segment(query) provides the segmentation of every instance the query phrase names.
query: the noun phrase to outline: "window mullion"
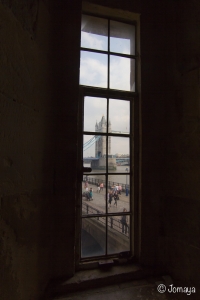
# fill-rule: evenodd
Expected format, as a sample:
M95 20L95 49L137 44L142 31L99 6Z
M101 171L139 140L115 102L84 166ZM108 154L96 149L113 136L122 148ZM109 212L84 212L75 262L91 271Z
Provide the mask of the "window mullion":
M83 47L81 47L80 50L82 51L94 53L104 54L108 54L108 51L110 55L116 56L120 57L129 58L135 59L138 58L138 55L133 55L120 53L109 51L94 49ZM111 43L109 42L108 42L109 44Z
M108 79L108 84L107 86L109 90L110 88L110 53L109 55L110 51L110 20L108 20L108 75L107 73Z
M108 186L108 127L109 121L108 123L109 113L109 100L107 97L107 122L106 139L106 195L105 199L106 209L106 256L108 253L108 207L107 202ZM108 55L107 64L108 62L107 69L107 87L109 91L110 85L110 54L109 56L110 48L110 20L108 20Z

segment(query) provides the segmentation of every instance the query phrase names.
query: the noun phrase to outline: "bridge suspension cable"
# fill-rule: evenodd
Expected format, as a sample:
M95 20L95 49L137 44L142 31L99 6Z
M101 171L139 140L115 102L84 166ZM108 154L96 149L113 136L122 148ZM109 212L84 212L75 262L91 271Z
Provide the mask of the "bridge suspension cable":
M90 140L85 143L84 143L83 147L83 151L85 151L89 148L97 141L98 141L101 136L93 136Z
M85 151L89 148L97 141L98 141L101 136L93 136L92 138L85 143L84 143L83 147L83 151ZM113 133L119 133L128 134L128 132L114 131L110 131Z

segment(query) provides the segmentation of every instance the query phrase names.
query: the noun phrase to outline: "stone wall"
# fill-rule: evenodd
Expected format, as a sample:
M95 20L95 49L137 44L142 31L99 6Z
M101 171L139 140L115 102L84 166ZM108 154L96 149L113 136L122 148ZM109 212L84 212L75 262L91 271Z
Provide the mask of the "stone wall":
M78 21L74 18L81 6L75 2L55 5L46 1L0 1L0 37L1 41L0 50L1 63L0 76L0 125L1 131L0 142L1 146L0 153L0 248L1 280L0 299L38 299L44 292L46 286L51 278L64 275L71 276L74 272L75 200L75 192L77 137L77 122L79 47L80 15Z
M0 195L1 199L0 216L0 249L1 280L0 299L34 299L44 288L52 272L51 255L54 238L52 218L54 151L52 126L54 120L52 116L52 100L50 87L50 75L51 71L49 61L50 57L49 52L50 37L49 24L50 16L47 8L43 2L33 1L17 1L1 1L0 6L0 37L1 41L0 50L1 63L0 76L0 126L1 130L0 141L1 146L0 155Z
M172 76L172 83L174 88L165 106L165 119L166 123L164 143L165 147L162 179L163 197L161 200L161 210L160 218L161 222L160 231L161 238L159 247L163 245L163 251L159 254L165 262L168 270L174 277L198 285L200 281L200 276L198 271L200 267L200 262L198 258L200 254L199 233L200 235L200 187L199 183L200 173L200 92L200 31L199 33L200 22L198 16L200 9L200 3L197 1L176 1L174 4L174 13L171 20L175 29L171 37L175 54L173 71Z

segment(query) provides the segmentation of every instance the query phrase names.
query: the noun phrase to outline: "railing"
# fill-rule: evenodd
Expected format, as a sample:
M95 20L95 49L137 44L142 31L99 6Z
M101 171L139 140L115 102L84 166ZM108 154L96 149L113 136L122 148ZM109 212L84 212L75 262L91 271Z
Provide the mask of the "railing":
M117 185L119 184L122 188L122 192L123 191L125 192L127 188L130 192L130 186L129 184L125 184L117 182L112 181L108 181L108 188L112 189L111 188L112 186ZM98 178L90 177L91 176L87 177L87 181L89 183L97 186L98 184L103 183L105 186L106 182L107 181ZM83 181L85 181L86 179L84 175Z
M109 216L111 217L108 217L108 226L118 232L124 235L129 236L129 226L127 223L127 233L123 233L122 230L122 225L121 220L118 219L113 216ZM103 214L103 212L83 202L82 205L82 211L86 213L87 215L90 214L90 215L95 214ZM103 224L106 224L106 219L105 217L97 216L96 219L97 220Z

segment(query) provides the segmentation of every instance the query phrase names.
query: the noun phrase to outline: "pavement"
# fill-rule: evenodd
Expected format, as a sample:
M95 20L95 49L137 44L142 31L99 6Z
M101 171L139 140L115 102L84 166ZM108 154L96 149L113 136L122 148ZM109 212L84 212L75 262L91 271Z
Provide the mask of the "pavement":
M103 191L100 191L100 194L97 190L97 186L95 185L89 184L88 189L89 191L91 187L93 190L93 200L89 201L84 197L82 198L83 202L83 204L87 204L95 209L100 211L103 213L107 212L106 211L106 190L104 187ZM110 206L107 201L108 213L118 213L123 212L124 207L129 213L130 207L130 195L126 196L127 195L123 192L122 191L120 196L119 194L119 200L117 200L117 206L113 204L115 203L114 197L111 203L111 206ZM84 183L82 185L82 192L85 192Z

